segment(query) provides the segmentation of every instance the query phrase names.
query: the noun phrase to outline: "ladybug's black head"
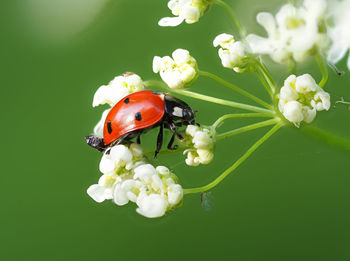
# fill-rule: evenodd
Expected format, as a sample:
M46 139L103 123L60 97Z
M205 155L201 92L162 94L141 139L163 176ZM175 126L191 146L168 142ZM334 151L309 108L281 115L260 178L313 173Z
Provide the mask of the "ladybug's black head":
M195 113L190 106L183 101L166 94L165 97L165 111L170 118L174 120L181 120L185 125L194 124L195 124Z

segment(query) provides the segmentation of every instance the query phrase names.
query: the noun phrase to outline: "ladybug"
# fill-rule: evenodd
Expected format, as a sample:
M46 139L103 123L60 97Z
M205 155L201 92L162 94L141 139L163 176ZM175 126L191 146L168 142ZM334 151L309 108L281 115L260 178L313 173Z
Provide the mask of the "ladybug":
M195 113L190 106L183 101L173 97L165 93L147 90L130 94L119 101L109 112L104 123L103 135L103 139L92 135L86 137L87 144L102 152L115 145L128 142L135 137L137 138L137 143L140 144L140 135L154 128L159 127L155 156L155 158L161 149L163 141L163 128L171 130L173 134L168 144L167 148L172 150L177 148L172 146L176 135L181 141L184 138L178 133L177 128L185 125L195 124Z

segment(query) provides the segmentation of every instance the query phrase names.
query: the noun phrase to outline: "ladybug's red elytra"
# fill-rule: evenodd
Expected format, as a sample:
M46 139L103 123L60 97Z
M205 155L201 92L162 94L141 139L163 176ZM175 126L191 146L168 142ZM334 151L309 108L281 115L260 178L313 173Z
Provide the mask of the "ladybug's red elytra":
M89 145L100 151L104 151L108 148L121 143L129 141L137 136L137 143L140 143L140 135L148 130L156 127L160 127L155 154L155 158L162 147L163 139L163 128L167 128L173 132L172 136L167 147L171 150L176 135L179 139L183 139L181 135L177 132L177 127L184 125L195 124L195 114L191 107L184 102L165 93L152 91L147 90L133 93L123 98L111 109L106 118L103 131L103 139L97 137L93 135L87 136L86 140Z

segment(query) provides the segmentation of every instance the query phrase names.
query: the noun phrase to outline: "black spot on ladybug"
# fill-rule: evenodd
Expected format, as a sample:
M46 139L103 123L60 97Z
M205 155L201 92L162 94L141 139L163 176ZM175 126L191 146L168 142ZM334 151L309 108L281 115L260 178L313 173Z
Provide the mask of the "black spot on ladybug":
M141 121L142 119L141 114L142 113L138 112L135 114L135 118L137 121Z
M124 101L125 104L128 104L129 102L129 98L126 98Z
M111 121L108 121L107 124L107 129L109 134L113 133L112 132Z

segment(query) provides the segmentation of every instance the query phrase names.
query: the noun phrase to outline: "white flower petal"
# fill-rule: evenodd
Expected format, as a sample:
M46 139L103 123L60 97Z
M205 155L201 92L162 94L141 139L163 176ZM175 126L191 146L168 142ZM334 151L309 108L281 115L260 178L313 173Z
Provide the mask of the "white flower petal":
M295 84L295 90L299 93L307 93L312 91L316 91L317 87L318 87L315 81L311 75L309 74L304 74L302 75L297 77Z
M303 111L304 121L307 123L311 123L314 119L316 116L316 109L314 108L310 109L309 107L305 106L303 106Z
M116 145L115 147L114 145L110 151L110 158L117 162L117 164L125 165L130 162L132 161L133 156L129 148L124 145Z
M112 160L109 156L109 155L104 154L101 159L99 166L100 173L101 172L105 174L111 174L111 172L113 172L115 168L115 164L114 160Z
M155 190L160 190L161 193L163 193L163 183L159 176L157 175L153 175L152 178L152 188Z
M256 17L258 23L264 27L268 34L268 35L272 35L275 33L276 27L275 21L273 15L267 12L260 12L259 14L258 12L257 19Z
M94 128L93 133L94 131L94 135L100 138L103 138L103 132L105 120L110 110L111 109L109 109L105 110L102 114L102 116L100 120L96 125Z
M190 135L190 136L194 137L196 132L200 129L199 128L197 125L188 125L186 128L186 134Z
M140 201L136 202L139 207L137 210L138 213L144 216L149 218L153 218L160 217L164 215L168 204L164 197L158 194L150 194L149 196L143 197Z
M155 56L153 59L153 67L152 65L153 71L154 73L158 73L159 72L161 68L162 58L158 56Z
M213 142L211 136L210 138L210 133L205 131L199 131L197 132L196 132L194 137L192 141L194 145L194 147L198 149L201 148L205 148L209 146L209 147L211 146Z
M219 46L219 45L223 47L223 43L228 42L234 40L234 37L231 35L229 34L223 33L219 35L215 37L215 38L213 42L213 46L215 47Z
M271 42L266 38L261 37L254 34L249 34L246 38L250 48L250 50L252 53L263 54L269 54L273 52L274 50L275 49L271 46Z
M92 185L87 189L87 191L88 195L97 202L100 203L104 201L105 200L104 193L104 188L96 184Z
M168 200L169 204L173 206L178 204L181 200L183 197L183 190L181 186L182 185L177 184L173 184L168 187Z
M170 171L167 167L163 166L157 166L156 168L156 172L161 175L169 175L170 173Z
M312 100L311 104L317 111L328 110L329 110L331 104L330 101L330 95L322 90L316 93L313 100Z
M288 101L284 107L284 111L283 114L287 120L291 121L289 122L297 123L297 124L301 122L304 118L302 110L302 106L299 102L295 101L290 101L289 103Z
M156 169L150 164L144 164L134 169L135 175L134 174L134 179L139 179L142 181L146 182L150 182L152 176L155 175L156 175Z
M197 149L198 157L199 162L202 164L209 164L213 159L214 155L211 150L205 149Z
M297 78L295 74L294 76L293 74L289 76L288 76L284 82L284 86L289 86L294 89L295 87L295 83Z
M132 143L129 148L132 153L134 157L141 157L143 155L143 151L142 147L138 144L136 143Z
M160 74L162 79L169 87L174 89L181 88L185 85L184 84L181 79L181 74L179 71L175 70L168 70Z
M288 101L296 100L298 97L298 95L296 91L289 85L285 86L283 86L280 91L280 99L282 99Z
M110 88L107 86L104 85L100 87L99 88L94 95L93 102L92 106L94 107L108 103L110 103L110 98L109 100L110 94Z
M188 51L184 49L176 49L172 54L173 59L177 65L182 65L180 64L186 63L190 60L190 56L189 51Z
M113 197L113 199L114 203L120 206L122 206L128 203L129 199L127 198L126 191L122 189L122 184L117 184L114 190Z
M185 18L186 23L190 24L194 23L198 21L200 17L200 10L196 7L190 6L192 5L187 5L182 11L180 14L180 16Z
M159 26L168 27L168 26L173 27L180 25L184 20L184 18L180 17L165 17L160 20L159 20L158 24Z
M187 154L187 158L185 159L185 163L190 166L197 166L201 163L197 160L195 160L196 158L196 154L195 156L194 151L190 150L186 150L185 149L184 154Z
M186 65L188 66L184 66L179 70L181 70L180 77L181 80L185 83L187 83L194 79L197 73L195 69L193 67ZM185 69L182 68L186 67L185 68Z

